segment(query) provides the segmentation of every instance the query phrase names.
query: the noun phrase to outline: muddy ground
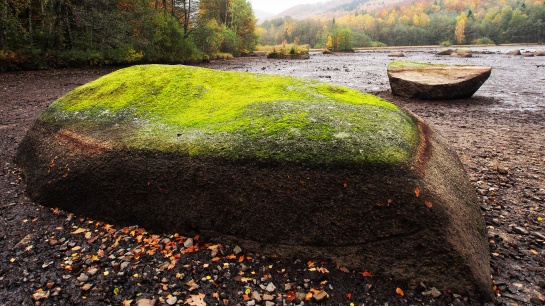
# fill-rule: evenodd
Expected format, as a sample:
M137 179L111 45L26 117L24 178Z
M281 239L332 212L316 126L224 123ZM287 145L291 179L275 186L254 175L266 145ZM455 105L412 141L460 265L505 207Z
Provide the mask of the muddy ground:
M136 305L150 305L153 299L157 305L198 304L201 298L210 305L253 305L312 304L337 305L462 305L480 303L451 292L430 292L429 286L412 282L395 282L388 278L343 268L317 258L270 258L216 242L211 243L199 237L186 237L172 233L155 235L135 226L125 228L39 206L26 197L19 173L12 160L19 142L39 114L56 99L76 87L112 71L117 68L23 72L0 74L0 291L0 305ZM310 60L269 60L259 57L214 62L204 65L209 68L300 76L349 86L377 94L420 115L447 139L458 153L478 194L489 232L493 277L496 287L498 305L543 305L545 296L545 172L545 57L506 56L506 52L519 48L528 51L541 50L544 46L474 47L474 57L461 59L434 56L434 48L402 49L407 59L438 63L483 65L492 67L492 76L471 99L436 102L392 97L385 69L391 59L386 55L396 50L364 50L351 54L312 54Z

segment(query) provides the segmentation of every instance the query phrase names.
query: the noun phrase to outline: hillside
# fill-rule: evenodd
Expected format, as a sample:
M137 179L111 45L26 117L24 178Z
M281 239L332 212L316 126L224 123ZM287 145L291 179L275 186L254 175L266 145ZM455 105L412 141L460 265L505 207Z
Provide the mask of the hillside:
M406 1L407 0L333 0L314 4L301 4L288 9L274 17L285 17L289 16L295 19L303 19L315 17L325 17L329 18L342 16L351 13L375 10Z

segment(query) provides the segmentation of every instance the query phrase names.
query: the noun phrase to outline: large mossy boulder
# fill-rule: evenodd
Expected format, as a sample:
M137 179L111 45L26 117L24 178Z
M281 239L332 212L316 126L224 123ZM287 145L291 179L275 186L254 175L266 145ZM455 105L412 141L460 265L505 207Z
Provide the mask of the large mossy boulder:
M388 76L392 92L394 95L411 98L434 100L441 100L470 98L482 85L487 80L491 73L491 67L464 65L452 66L441 64L435 64L397 60L392 62L387 69Z
M441 288L486 299L492 296L486 231L475 194L457 157L443 139L418 118L379 98L350 89L316 81L279 76L217 71L195 67L151 65L122 69L78 88L58 100L41 115L20 146L17 161L26 176L28 194L39 203L121 224L137 224L154 230L198 233L210 239L237 243L248 249L267 254L329 258L344 266L363 269L401 279L414 279Z

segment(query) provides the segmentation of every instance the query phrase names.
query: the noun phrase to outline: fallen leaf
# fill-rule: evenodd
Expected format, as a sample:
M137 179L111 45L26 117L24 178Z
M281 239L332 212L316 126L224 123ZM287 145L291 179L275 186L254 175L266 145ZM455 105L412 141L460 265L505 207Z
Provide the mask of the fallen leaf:
M530 252L535 255L539 255L539 252L533 249L531 249Z
M308 292L305 296L305 300L307 301L311 300L311 299L313 295L313 294L312 292Z
M124 300L122 303L123 306L130 306L133 301L134 300Z
M396 293L401 296L404 296L404 291L400 288L396 288Z
M370 277L372 276L370 272L366 271L362 272L359 273L364 277Z
M78 234L86 232L87 230L83 228L78 228L78 229L70 233L71 234Z
M286 293L286 299L289 301L294 301L296 298L296 296L294 292L290 291Z
M200 293L197 295L191 295L190 298L186 299L185 304L189 304L191 306L207 306L207 305L204 300L205 294Z
M429 208L431 209L433 206L433 204L431 202L427 201L425 201L425 205Z
M421 192L419 188L417 186L414 191L417 198L419 197Z
M353 294L350 293L346 294L347 299L349 299L350 300L352 296L352 295Z

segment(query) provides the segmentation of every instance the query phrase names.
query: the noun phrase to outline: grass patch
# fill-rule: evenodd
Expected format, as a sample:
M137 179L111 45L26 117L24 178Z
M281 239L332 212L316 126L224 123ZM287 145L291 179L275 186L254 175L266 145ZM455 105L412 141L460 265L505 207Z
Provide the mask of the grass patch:
M308 44L304 45L286 44L280 44L282 45L268 46L258 46L256 51L261 52L265 52L269 56L275 56L305 55L309 54L310 47Z
M311 80L283 76L221 71L185 66L146 65L135 66L117 71L78 88L58 100L40 117L42 121L81 131L102 131L95 136L109 141L109 131L114 130L119 134L120 125L124 133L117 138L118 146L135 149L183 152L190 155L219 156L235 159L250 159L255 158L299 162L357 162L395 163L409 161L419 140L418 130L412 118L392 104L377 97L348 88Z

